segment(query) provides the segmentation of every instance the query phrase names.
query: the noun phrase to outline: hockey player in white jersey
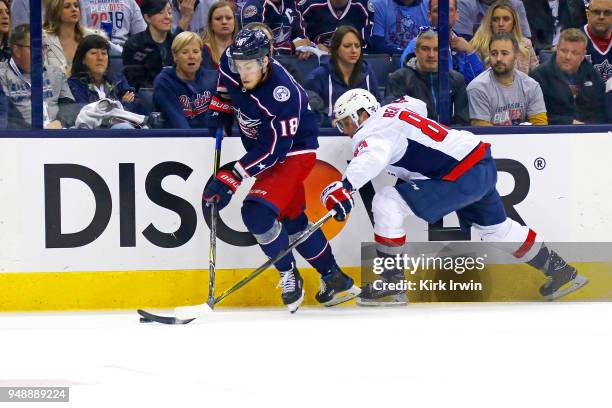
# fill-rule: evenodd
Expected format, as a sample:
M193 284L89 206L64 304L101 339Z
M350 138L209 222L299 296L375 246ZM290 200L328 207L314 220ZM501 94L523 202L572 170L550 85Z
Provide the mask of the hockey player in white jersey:
M372 204L375 238L378 256L393 256L401 252L406 240L403 224L405 217L413 214L431 223L438 221L445 215L456 212L462 228L473 227L483 240L497 246L544 273L547 279L540 289L540 295L549 300L564 296L589 282L555 252L547 247L533 230L507 217L502 201L496 189L497 170L488 145L470 132L450 129L428 118L425 102L408 97L381 107L372 94L360 88L346 91L335 103L334 114L337 126L345 134L352 137L354 155L341 180L332 183L323 190L320 198L326 207L337 211L337 219L343 220L353 207L352 192L358 190L384 170L398 178L398 185L385 187L375 193ZM384 296L404 294L402 291L377 290L370 284L362 288L361 300L374 302ZM390 282L397 282L404 279L404 270L393 269L384 271L381 277Z

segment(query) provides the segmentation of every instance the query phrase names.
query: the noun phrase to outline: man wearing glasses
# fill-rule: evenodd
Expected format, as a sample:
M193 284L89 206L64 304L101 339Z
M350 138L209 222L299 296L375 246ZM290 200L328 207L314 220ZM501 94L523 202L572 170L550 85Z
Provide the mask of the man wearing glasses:
M25 129L30 128L32 123L31 110L31 81L30 34L29 25L24 24L16 27L11 34L10 41L12 57L9 61L0 63L0 85L5 95L7 106L0 114L0 126L11 128ZM43 111L44 127L48 129L66 127L74 122L74 115L70 107L74 101L63 71L55 66L49 66L44 69L43 86Z
M612 75L612 0L592 0L587 10L587 23L584 27L584 31L588 39L586 54L588 59L606 82Z

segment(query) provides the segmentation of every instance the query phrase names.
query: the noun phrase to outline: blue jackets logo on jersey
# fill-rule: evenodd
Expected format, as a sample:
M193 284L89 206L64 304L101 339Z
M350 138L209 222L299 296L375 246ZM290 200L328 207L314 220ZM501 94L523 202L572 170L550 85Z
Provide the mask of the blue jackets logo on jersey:
M237 109L237 116L238 122L240 129L244 136L254 139L257 139L257 128L261 123L261 119L252 119L242 113L240 109Z
M283 102L289 100L291 94L288 88L284 86L278 86L273 90L273 95L274 99L280 102Z

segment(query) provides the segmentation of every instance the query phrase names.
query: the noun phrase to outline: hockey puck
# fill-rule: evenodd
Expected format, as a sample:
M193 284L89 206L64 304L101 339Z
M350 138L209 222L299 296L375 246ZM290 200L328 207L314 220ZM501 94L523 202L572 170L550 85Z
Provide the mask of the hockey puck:
M139 323L151 323L154 321L143 317L140 317L139 321L141 322Z

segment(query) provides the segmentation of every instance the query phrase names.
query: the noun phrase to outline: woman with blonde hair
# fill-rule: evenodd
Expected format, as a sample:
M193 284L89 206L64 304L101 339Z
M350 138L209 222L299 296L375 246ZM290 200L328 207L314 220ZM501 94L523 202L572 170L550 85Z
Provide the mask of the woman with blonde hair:
M216 71L207 70L202 65L202 52L203 42L198 34L186 31L177 35L172 42L172 50L175 66L165 67L155 79L154 86L153 100L157 110L161 112L165 121L165 128L208 128L208 111L213 93L216 89Z
M104 34L84 27L80 24L81 13L79 0L44 0L43 44L45 45L46 64L56 66L61 69L68 75L70 75L72 62L78 46L85 35L96 34L106 37Z
M223 52L233 41L239 31L236 23L235 14L236 9L234 3L223 0L220 0L212 5L209 10L206 27L202 36L204 46L203 49L203 66L208 69L217 69Z
M537 66L539 62L530 40L522 35L518 16L516 11L508 0L498 0L490 6L482 20L481 24L471 41L472 46L475 48L481 60L485 62L485 67L489 67L489 43L493 33L502 31L513 34L519 45L519 54L516 64L516 69L527 74Z

